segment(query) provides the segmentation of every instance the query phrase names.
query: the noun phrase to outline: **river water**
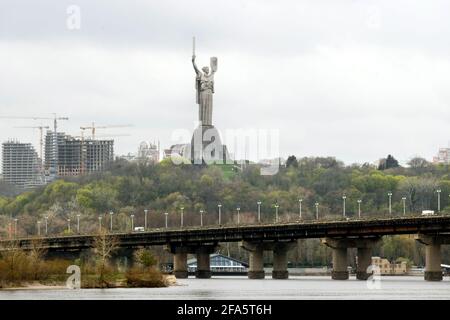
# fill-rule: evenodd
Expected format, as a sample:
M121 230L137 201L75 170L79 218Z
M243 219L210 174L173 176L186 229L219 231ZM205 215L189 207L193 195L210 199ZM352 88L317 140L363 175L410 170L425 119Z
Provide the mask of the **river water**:
M354 278L344 281L332 281L329 276L292 276L287 280L274 280L269 277L263 280L251 280L244 277L217 276L210 279L199 279L191 278L178 280L178 285L165 288L129 288L107 289L83 289L79 290L67 289L46 289L38 290L34 289L6 290L0 291L0 299L68 299L72 300L85 299L127 299L131 300L150 299L243 299L265 299L269 300L280 299L399 299L450 299L450 281L447 276L442 282L432 282L424 281L422 277L414 276L385 276L378 282L369 284L365 281L359 281Z

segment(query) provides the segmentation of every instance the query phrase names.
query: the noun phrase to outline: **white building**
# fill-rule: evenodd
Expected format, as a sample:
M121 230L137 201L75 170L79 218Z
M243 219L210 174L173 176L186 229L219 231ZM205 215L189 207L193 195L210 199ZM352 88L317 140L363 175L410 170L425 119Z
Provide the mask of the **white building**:
M433 162L435 163L450 164L450 148L440 148L438 153L436 157L433 158Z

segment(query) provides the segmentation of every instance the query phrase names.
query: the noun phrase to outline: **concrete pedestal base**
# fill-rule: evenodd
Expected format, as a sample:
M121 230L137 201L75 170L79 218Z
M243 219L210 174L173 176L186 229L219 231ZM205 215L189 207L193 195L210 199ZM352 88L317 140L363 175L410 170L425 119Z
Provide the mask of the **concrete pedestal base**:
M335 280L345 280L349 279L349 272L347 271L332 271L332 279Z
M425 271L424 275L424 279L428 281L441 281L443 280L443 276L442 271Z
M195 277L197 278L204 279L211 278L211 271L207 270L197 270L195 273Z
M263 271L248 271L248 278L251 279L264 279L265 277L265 272Z
M274 271L276 270L272 271L272 278L275 279L288 279L289 274L287 270L281 271Z
M356 279L361 280L367 280L371 274L368 273L364 271L357 271L356 274Z
M177 279L188 278L188 271L174 271L173 274Z

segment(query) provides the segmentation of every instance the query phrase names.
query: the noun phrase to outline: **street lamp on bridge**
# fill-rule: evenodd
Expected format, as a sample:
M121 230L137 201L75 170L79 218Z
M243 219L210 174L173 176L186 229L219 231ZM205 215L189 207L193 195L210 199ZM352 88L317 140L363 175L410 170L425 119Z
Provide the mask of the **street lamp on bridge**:
M167 230L168 226L168 212L166 212L164 213L165 217L165 227Z
M68 233L72 232L71 231L70 224L70 218L67 218L68 226Z
M240 207L238 207L236 208L237 212L237 223L239 226L240 222Z
M299 200L299 218L301 221L302 217L302 203L303 199L299 199L298 202Z
M40 230L40 226L41 222L39 221L37 221L38 235L39 237L41 235Z
M200 210L200 225L203 226L203 215L204 211L202 210Z
M361 206L362 200L360 199L357 200L358 206L358 217L361 218Z
M405 217L406 213L406 199L408 199L404 196L402 197L403 209L403 214Z
M45 234L47 237L48 233L48 216L46 216L44 217L45 221Z
M346 215L346 198L347 198L345 194L342 196L343 202L343 216L345 219Z
M440 199L441 189L437 189L436 191L438 195L438 212L440 212L441 208L441 204Z
M274 205L275 209L275 221L277 224L279 220L278 215L278 211L279 205L277 204Z
M180 223L182 229L183 227L184 223L183 219L184 221L184 207L179 208L181 209L181 219Z
M147 231L148 220L147 219L148 213L148 209L144 209L144 230Z
M16 217L14 220L14 238L16 238L17 234L17 223L18 219Z
M392 215L392 192L388 192L389 202L389 214Z
M112 210L109 212L110 216L110 232L114 231L113 230L113 216L114 212Z
M317 202L315 203L316 213L316 218L318 221L319 217L319 203Z
M102 226L102 216L100 216L98 217L99 223L99 232L101 232Z
M77 233L80 234L80 216L82 215L78 214L76 215L77 219Z
M221 225L221 210L222 204L218 204L218 224Z
M130 215L131 223L131 232L133 232L134 228L134 214L132 214Z
M258 221L260 224L261 220L261 206L262 202L261 201L257 201L258 209Z

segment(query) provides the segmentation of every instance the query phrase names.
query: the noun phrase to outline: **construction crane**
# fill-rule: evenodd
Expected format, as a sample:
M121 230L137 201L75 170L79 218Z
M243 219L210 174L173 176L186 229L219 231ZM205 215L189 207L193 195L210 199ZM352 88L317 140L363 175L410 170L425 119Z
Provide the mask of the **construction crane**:
M42 163L43 155L43 129L48 129L51 127L47 126L20 126L14 128L26 128L39 129L40 131L40 141L39 139L40 147L40 158Z
M42 120L53 120L54 124L54 131L56 135L57 129L57 121L60 120L69 120L69 118L67 117L59 117L55 114L57 113L53 113L54 117L30 117L12 116L0 116L0 118L7 119L23 119Z
M91 130L91 136L92 140L95 140L96 130L99 129L112 128L116 128L131 127L131 125L113 125L99 126L95 126L95 125L94 121L91 126L83 126L79 128L82 130ZM83 134L82 135L83 137Z

